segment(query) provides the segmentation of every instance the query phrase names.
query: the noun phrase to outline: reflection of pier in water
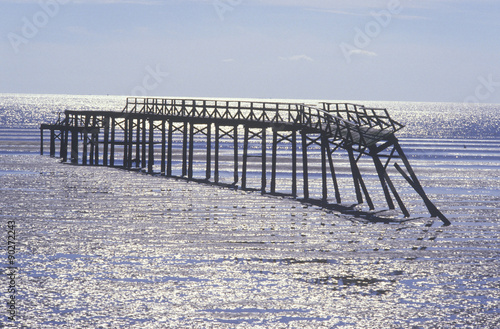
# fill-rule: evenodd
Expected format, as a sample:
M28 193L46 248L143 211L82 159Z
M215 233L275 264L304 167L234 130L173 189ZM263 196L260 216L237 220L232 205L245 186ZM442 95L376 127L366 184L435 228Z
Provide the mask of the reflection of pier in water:
M363 155L371 158L389 209L395 209L394 198L405 217L411 217L386 169L394 159L400 159L406 171L395 162L395 167L420 196L433 217L439 217L446 225L451 224L427 197L394 134L404 126L391 119L386 109L375 109L353 104L323 103L321 108L294 103L144 98L128 98L123 112L105 111L64 111L65 116L54 124L41 124L41 153L43 154L44 130L50 131L50 156L56 156L56 141L59 141L59 155L64 162L70 161L75 164L145 169L152 174L155 168L155 153L161 153L160 168L161 175L175 178L173 164L180 161L182 166L177 176L189 179L224 185L220 180L221 156L221 141L229 139L232 143L232 160L233 182L229 185L243 189L250 189L247 176L249 163L260 158L260 191L264 193L277 194L278 144L290 143L291 196L298 199L300 190L302 199L328 205L329 178L332 182L336 202L340 205L342 201L333 154L341 150L347 152L354 190L358 204L365 202L374 211L374 205L357 163ZM312 145L320 149L321 195L320 200L311 200L309 192L310 159L307 154ZM201 146L203 150L204 173L202 178L194 176L195 150L199 151ZM174 135L181 136L181 154L174 154ZM268 163L268 134L271 140L271 164ZM268 168L270 164L271 170L270 184L268 184ZM200 143L196 137L201 135L204 142ZM302 188L297 187L301 176ZM242 139L242 151L239 143Z

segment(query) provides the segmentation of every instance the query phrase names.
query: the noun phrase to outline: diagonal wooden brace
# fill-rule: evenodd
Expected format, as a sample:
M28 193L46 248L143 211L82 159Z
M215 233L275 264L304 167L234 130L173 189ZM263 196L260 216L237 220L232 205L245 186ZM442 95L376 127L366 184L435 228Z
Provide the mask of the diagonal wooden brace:
M396 162L394 166L408 182L421 197L423 200L431 215L431 216L440 218L446 226L451 225L451 223L442 213L431 201L427 196L421 185L419 184L418 180L416 181L412 180Z

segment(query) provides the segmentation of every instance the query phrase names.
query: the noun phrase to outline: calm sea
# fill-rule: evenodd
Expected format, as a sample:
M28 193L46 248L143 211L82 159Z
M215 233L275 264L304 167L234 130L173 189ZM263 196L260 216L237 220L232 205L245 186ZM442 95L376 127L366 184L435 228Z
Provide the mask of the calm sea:
M0 94L0 191L1 291L9 291L8 223L16 223L15 293L9 293L0 304L0 325L33 328L444 328L498 328L500 324L500 125L500 105L392 102L353 102L368 106L386 108L394 119L407 126L397 135L429 196L453 223L444 228L439 221L428 217L422 202L401 177L395 180L414 219L399 223L375 224L353 216L334 212L286 198L263 196L258 193L228 189L111 168L72 166L40 154L40 123L54 122L63 110L121 110L126 103L122 96L29 95ZM376 175L367 171L365 178L377 208L384 208L384 199ZM339 177L346 202L355 200L347 167L341 164ZM321 180L312 171L312 196L320 194ZM15 321L9 320L8 300L15 295ZM289 169L284 167L278 183L286 191ZM363 174L371 165L362 159L360 165ZM312 104L312 100L281 100ZM258 167L253 172L258 185ZM229 165L226 179L232 178ZM320 157L312 151L312 160ZM286 158L286 149L279 155Z

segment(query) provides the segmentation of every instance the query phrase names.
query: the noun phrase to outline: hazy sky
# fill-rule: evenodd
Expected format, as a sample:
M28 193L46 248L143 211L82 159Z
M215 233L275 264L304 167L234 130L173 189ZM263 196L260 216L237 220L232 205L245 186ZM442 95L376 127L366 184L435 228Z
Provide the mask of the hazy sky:
M63 0L18 1L0 0L0 93L43 93L100 94L203 97L233 97L364 100L441 101L474 101L500 103L500 0L348 0L332 1L306 0L98 0L79 1Z

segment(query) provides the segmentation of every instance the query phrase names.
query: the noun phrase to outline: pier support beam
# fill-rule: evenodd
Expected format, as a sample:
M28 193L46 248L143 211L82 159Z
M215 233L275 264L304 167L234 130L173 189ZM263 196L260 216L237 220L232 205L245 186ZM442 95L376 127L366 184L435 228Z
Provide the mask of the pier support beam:
M55 157L56 150L55 141L56 138L55 129L50 129L50 145L49 147L50 157Z
M215 136L214 165L214 181L215 183L219 183L219 160L220 144L219 146L220 140L220 126L217 124L215 124Z
M296 131L292 131L292 195L295 199L297 196L297 133Z
M138 118L137 120L136 118L135 131L135 143L132 141L134 141L133 132L133 128L130 137L132 144L136 144L135 145L135 162L132 158L132 163L129 165L132 167L134 161L135 163L135 168L139 168L143 167L143 165L141 154L142 156L141 147L142 143L141 142L141 137L142 131L141 126L142 120ZM132 118L131 122L132 126L134 121ZM133 149L133 145L132 146Z
M162 142L161 143L161 175L164 176L165 176L166 172L166 120L162 120L161 129Z
M115 128L116 124L116 120L115 117L112 117L111 120L111 135L110 140L111 138L110 154L110 158L109 160L110 166L114 167L115 165L115 135L116 131Z
M44 151L44 130L42 129L40 129L40 155L43 155Z
M78 155L79 151L78 146L78 140L79 136L78 131L77 129L72 129L71 132L71 163L74 164L78 164Z
M172 166L173 140L173 122L171 121L169 122L168 131L168 135L167 154L167 167L166 176L171 178L172 174Z
M126 168L131 169L133 160L132 156L133 146L133 129L134 127L133 122L133 118L127 121L129 121L128 129L128 133L127 148L128 148L127 155L128 155ZM137 134L137 139L136 143L138 144L139 142L139 138L140 134ZM136 161L139 161L139 156L137 156ZM137 124L138 126L139 124L139 120Z
M451 222L444 215L430 200L426 194L418 179L411 166L405 154L399 144L398 140L394 136L394 146L405 166L411 177L409 177L396 162L395 167L407 181L421 197L425 204L432 217L438 217L446 225L451 225Z
M104 122L103 121L104 127L103 147L103 164L104 166L108 166L109 154L109 138L110 124L110 120L109 116L107 116L103 118Z
M363 203L363 197L361 191L364 193L367 203L369 206L370 210L374 210L375 208L365 184L360 172L356 159L355 159L352 147L348 146L347 149L351 166L351 170L354 182L358 204Z
M191 179L193 178L193 174L194 150L194 126L191 122L191 124L189 124L189 149L188 156L189 154L188 161L188 178Z
M322 202L326 204L328 196L327 173L327 151L329 146L329 142L326 135L322 134L321 137L321 162L322 184Z
M380 182L388 205L389 209L395 209L395 207L392 199L389 193L389 191L386 178L386 171L378 156L376 152L376 146L374 146L370 148L370 155L372 158L379 177Z
M233 135L234 141L233 139L234 159L234 180L233 185L235 185L237 184L239 180L239 176L238 172L239 168L238 163L238 125L234 126Z
M183 134L182 155L182 177L184 177L187 175L188 167L187 169L188 161L188 123L184 121L183 126Z
M61 156L63 162L67 162L68 159L67 154L68 141L69 125L69 116L70 115L66 114L65 125L65 129L61 130L60 137L61 141L60 146L60 158Z
M309 199L309 190L308 173L308 169L307 148L308 143L307 138L307 134L303 131L301 132L302 138L302 151L303 173L303 195L305 200Z
M247 166L248 156L249 136L249 128L245 125L244 132L243 153L242 162L243 160L242 167L241 189L246 189L247 187Z
M127 118L125 118L124 123L124 127L123 131L124 135L123 148L123 166L124 168L128 168L128 153L129 127L129 119Z
M330 145L328 145L327 150L328 159L330 168L330 171L333 183L334 184L335 194L337 204L341 204L341 198L340 191L336 175L333 159L332 155L332 151L330 147Z
M211 177L211 164L212 158L211 160L212 146L212 136L211 138L212 127L210 123L208 123L206 129L206 138L207 136L206 143L206 168L205 179L208 181Z
M148 160L148 173L152 174L153 173L154 163L154 120L153 118L149 118L149 131Z
M261 192L263 195L266 191L267 179L267 158L266 137L266 128L262 128L261 139L262 143L261 145L261 149L262 153L261 155L262 159L261 172Z
M276 129L274 127L273 131L272 150L272 169L271 182L270 193L275 195L276 191L276 183L277 163L277 155L278 137L278 133Z
M138 120L138 125L140 121L141 123L142 121L142 134L141 145L142 143L141 150L141 161L140 168L143 169L147 167L147 125L148 119L146 118L141 119L143 120Z

